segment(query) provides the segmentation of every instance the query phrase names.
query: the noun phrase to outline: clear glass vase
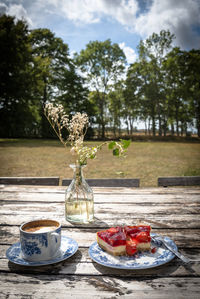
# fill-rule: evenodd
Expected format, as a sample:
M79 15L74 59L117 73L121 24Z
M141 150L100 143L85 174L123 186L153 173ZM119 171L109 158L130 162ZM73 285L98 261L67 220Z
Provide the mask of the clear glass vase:
M85 166L75 165L70 165L70 166L74 171L74 176L72 181L65 193L65 216L66 220L73 223L77 223L81 224L88 223L92 222L94 219L94 200L93 191L84 178L82 168Z

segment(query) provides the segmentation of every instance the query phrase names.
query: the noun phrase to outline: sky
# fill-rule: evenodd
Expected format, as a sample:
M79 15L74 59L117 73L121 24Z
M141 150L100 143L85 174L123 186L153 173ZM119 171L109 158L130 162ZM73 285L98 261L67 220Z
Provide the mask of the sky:
M44 28L48 28L58 37L62 38L65 43L68 44L71 55L72 54L86 48L86 45L91 41L103 41L110 39L112 43L117 43L123 49L129 64L135 62L137 58L137 47L141 39L143 40L149 37L153 32L158 33L163 29L168 30L176 36L173 45L179 47L184 50L189 50L193 48L200 49L200 0L0 0L0 14L6 14L14 16L18 19L24 18L29 25L29 29Z

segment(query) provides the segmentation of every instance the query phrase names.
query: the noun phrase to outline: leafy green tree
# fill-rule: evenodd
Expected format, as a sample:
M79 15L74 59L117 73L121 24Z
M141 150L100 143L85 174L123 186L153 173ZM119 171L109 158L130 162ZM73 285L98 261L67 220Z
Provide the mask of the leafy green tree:
M14 17L3 15L0 18L0 58L1 56L0 65L0 135L3 137L17 137L30 136L33 132L33 130L37 130L37 109L35 109L31 96L32 84L34 80L31 70L32 70L32 59L30 47L28 41L28 28L26 22L19 20L16 21Z
M123 81L119 81L115 86L115 89L109 92L107 96L108 101L108 105L110 121L111 126L113 130L114 137L116 138L117 136L117 130L119 135L120 135L121 127L121 119L123 115L122 113L123 107Z
M194 49L190 51L184 51L183 53L183 57L185 64L184 70L185 88L185 94L190 105L191 110L193 118L195 119L197 131L198 136L200 137L200 50L198 49Z
M169 31L162 30L159 34L153 33L149 38L144 41L140 41L140 43L138 47L139 51L139 55L140 61L142 65L142 71L144 83L145 98L149 99L149 103L151 103L151 113L153 134L154 136L156 132L156 119L158 119L159 125L159 135L162 135L162 115L165 115L166 107L166 99L164 86L163 81L163 77L162 66L165 56L167 52L171 47L172 42L174 37Z
M177 136L179 136L180 131L181 115L183 111L183 109L182 104L183 106L184 86L182 66L180 59L182 54L181 53L180 48L174 48L166 55L166 59L163 63L163 69L165 72L165 84L166 96L168 103L168 121L171 125L172 130L172 134L174 134L174 124L175 122Z
M100 113L99 118L101 129L101 136L104 140L105 136L105 127L107 122L106 118L107 100L106 96L109 90L110 86L114 84L118 81L122 74L124 70L125 56L123 52L120 48L118 44L111 44L111 40L107 40L103 42L97 41L93 41L87 44L85 49L80 51L80 55L76 54L76 64L80 67L81 71L85 73L90 90L96 91L97 99L97 104L99 108Z
M200 65L200 54L199 50L182 51L178 48L174 48L171 52L169 52L163 65L165 72L165 78L168 102L169 102L169 118L171 122L175 121L177 135L183 134L183 132L187 133L187 127L194 125L194 120L196 120L196 126L198 131L198 126L200 115L198 111L200 111L200 87L199 85L200 73L199 69Z
M125 87L123 93L123 115L125 122L127 126L127 133L132 135L133 131L133 124L136 119L145 115L142 113L145 111L142 100L142 89L141 68L141 64L137 62L136 62L130 66L127 73L127 77L125 81Z
M42 136L47 136L49 129L46 119L43 114L43 107L48 101L52 102L57 101L61 102L64 106L67 112L83 111L87 111L89 108L87 101L87 97L88 93L87 89L83 87L84 81L77 73L73 62L69 55L69 49L67 44L63 43L62 39L58 38L48 29L36 29L31 31L29 38L32 48L32 53L34 60L35 71L37 75L37 85L36 96L40 98L40 103Z

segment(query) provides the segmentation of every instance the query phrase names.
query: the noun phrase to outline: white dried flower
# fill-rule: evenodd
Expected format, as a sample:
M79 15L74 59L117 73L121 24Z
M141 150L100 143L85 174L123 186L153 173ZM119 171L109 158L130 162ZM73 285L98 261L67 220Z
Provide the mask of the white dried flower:
M47 103L44 109L44 113L55 132L62 143L65 147L69 141L72 147L70 151L72 155L77 155L77 164L82 165L87 164L87 159L95 159L97 152L103 145L108 143L106 142L97 147L90 148L83 145L84 138L88 127L89 121L88 117L86 113L79 113L79 112L72 116L71 121L66 113L65 114L64 107L60 104L55 106L51 103ZM119 155L123 155L124 151L123 146L119 143L115 141L115 145L118 149ZM68 138L64 139L62 131L63 129L67 130Z

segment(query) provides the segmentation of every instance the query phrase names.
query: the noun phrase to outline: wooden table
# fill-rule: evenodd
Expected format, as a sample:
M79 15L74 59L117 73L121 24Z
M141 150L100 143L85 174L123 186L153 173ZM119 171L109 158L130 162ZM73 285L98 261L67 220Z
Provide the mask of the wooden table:
M175 188L94 188L95 202L95 214L96 218L93 224L80 226L70 224L64 220L64 195L65 187L6 186L0 185L0 200L1 205L0 216L0 244L0 298L79 298L192 298L200 298L200 187ZM166 264L155 268L140 270L121 270L105 267L94 262L89 258L88 248L96 239L96 231L111 226L124 224L133 225L137 221L141 221L151 225L153 232L168 236L175 241L181 252L196 261L189 264L184 264L177 258ZM63 229L62 234L73 238L78 242L79 248L75 255L64 261L53 265L37 267L26 267L13 264L6 259L6 251L11 245L19 240L19 225L34 218L53 218L61 221Z

